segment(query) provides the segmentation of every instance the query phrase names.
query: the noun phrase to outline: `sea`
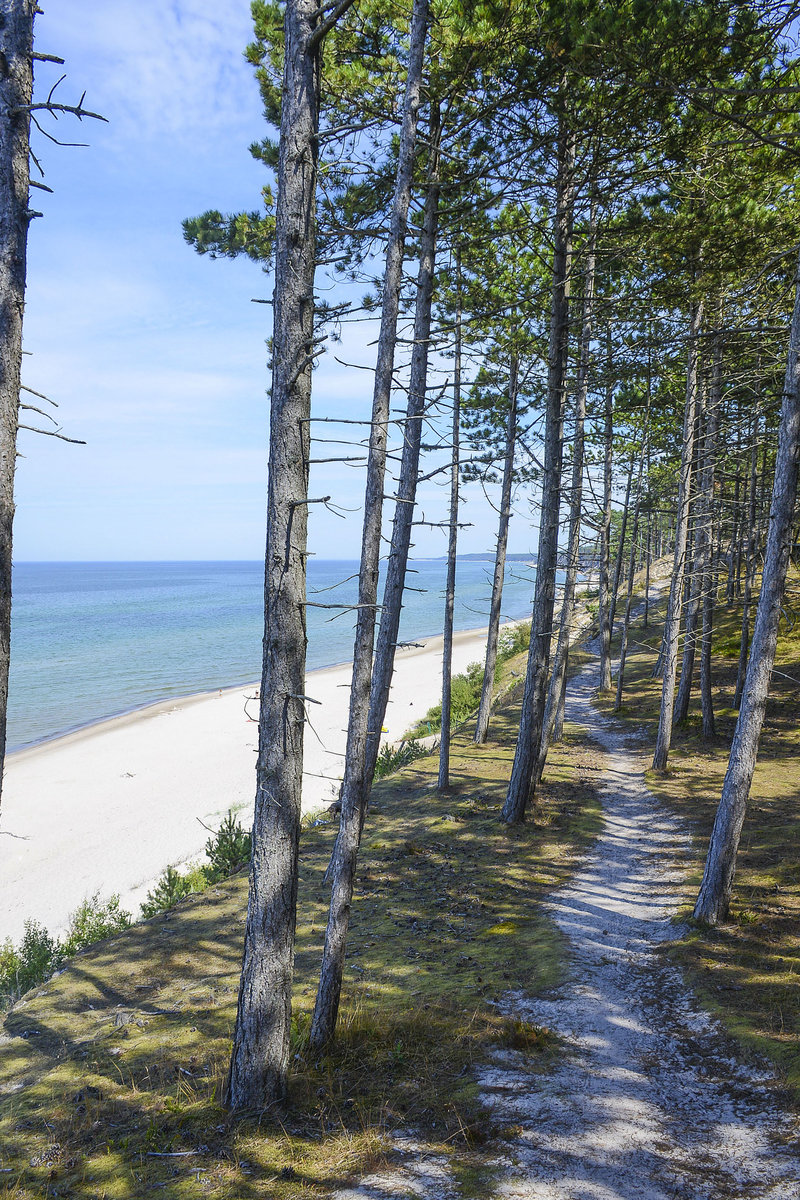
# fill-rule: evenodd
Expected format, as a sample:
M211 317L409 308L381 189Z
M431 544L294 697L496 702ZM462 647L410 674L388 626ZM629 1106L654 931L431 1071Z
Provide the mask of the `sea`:
M14 566L8 729L8 750L25 748L159 701L258 681L263 630L263 562L112 562L108 563L19 563ZM312 559L308 566L308 600L321 605L342 604L342 609L308 607L308 670L351 661L355 614L345 607L356 599L358 562ZM419 640L442 632L446 562L441 559L413 561L405 595L401 639ZM489 561L458 561L454 628L464 631L487 624L493 563ZM531 612L535 567L514 560L507 564L503 606L503 619L522 619Z

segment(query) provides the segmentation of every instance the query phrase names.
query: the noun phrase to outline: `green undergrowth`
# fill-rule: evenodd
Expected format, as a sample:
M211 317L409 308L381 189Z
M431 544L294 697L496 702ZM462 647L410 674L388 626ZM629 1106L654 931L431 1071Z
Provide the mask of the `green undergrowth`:
M15 947L8 938L0 948L0 1009L6 1009L30 989L45 982L68 960L83 950L128 928L132 922L132 915L121 909L119 894L104 900L98 892L84 899L70 917L64 938L55 938L38 922L26 921L22 941ZM141 906L141 917L147 919L167 911L189 895L201 892L242 869L250 858L250 836L230 809L217 830L212 830L205 846L206 862L181 869L170 865L164 871Z
M330 1054L311 1056L306 1045L329 899L323 880L336 829L328 820L302 832L290 1105L236 1121L219 1104L234 1020L247 892L245 873L211 884L206 891L87 950L7 1013L0 1043L0 1189L15 1197L66 1196L117 1199L148 1196L303 1199L324 1196L382 1161L386 1132L406 1126L458 1161L457 1183L464 1197L490 1194L489 1139L499 1131L479 1105L472 1068L502 1044L534 1078L560 1050L550 1032L500 1015L495 1001L517 989L533 994L552 987L561 977L563 950L559 935L538 902L569 876L600 824L594 782L600 768L598 754L571 729L551 756L536 811L523 826L505 827L498 819L513 756L519 708L512 696L493 719L489 742L475 748L466 730L453 738L450 790L436 794L436 758L421 759L375 786L358 874L339 1030Z
M430 754L430 750L412 737L396 746L387 744L382 746L377 758L373 779L374 781L382 779L415 761L416 759L426 757Z
M704 1001L742 1042L773 1060L796 1103L800 1103L800 805L800 696L796 682L800 677L800 624L790 629L782 621L776 665L740 849L729 921L716 929L692 927L690 920L727 764L737 713L733 706L740 639L741 606L719 603L715 615L713 674L717 734L709 741L703 740L697 683L687 723L675 730L666 774L647 773L648 785L678 813L694 835L688 871L686 900L678 919L689 924L689 934L667 946L667 952L683 965ZM641 617L636 620L626 671L625 704L617 719L647 728L650 744L654 744L662 682L650 678L661 636L664 606L662 599L653 627L643 631ZM613 697L599 697L599 706L613 720ZM790 590L798 588L797 573L791 573Z
M451 681L451 729L456 727L474 715L480 702L484 670L483 664L475 662L468 665L466 671L453 675ZM527 650L530 639L530 621L502 628L498 640L498 648L494 682L495 692L504 690L502 685L514 681L505 665ZM439 732L441 726L442 708L440 703L430 708L423 718L409 731L408 738L413 739L424 737Z

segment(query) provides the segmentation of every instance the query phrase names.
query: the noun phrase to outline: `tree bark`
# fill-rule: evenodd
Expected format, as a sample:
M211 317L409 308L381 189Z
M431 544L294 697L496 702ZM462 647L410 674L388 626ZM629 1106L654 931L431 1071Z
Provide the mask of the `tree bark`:
M692 309L687 356L687 382L675 531L673 569L664 628L663 686L658 730L652 768L663 772L666 768L672 733L673 711L683 579L689 519L690 491L698 394L698 338L702 323L703 302L697 301Z
M431 113L430 145L427 190L420 244L420 253L409 391L400 473L371 685L364 786L365 797L361 807L363 820L379 749L380 734L388 702L398 636L415 503L422 425L426 409L428 364L440 191L439 172L439 124L438 109Z
M610 381L611 365L611 356L609 343L606 364L607 380L605 394L604 419L604 470L603 507L601 529L598 610L600 650L600 691L610 691L612 686L611 667L611 635L609 594L610 588L610 539L613 472L612 467L613 435L613 389Z
M34 14L39 11L34 0L0 0L0 10L3 20L0 30L0 105L3 111L0 120L0 789L5 755L11 625L12 581L12 537L15 506L14 492L22 352L22 333L26 280L27 239L29 223L29 138L30 116L26 108L31 104L33 80L32 60Z
M645 583L644 606L642 628L647 631L649 620L649 597L651 577L652 551L652 513L648 511L647 518L647 526L645 560ZM648 454L648 465L647 469L648 481L650 476L650 463Z
M618 593L624 555L624 548L627 529L629 510L634 468L634 456L632 455L629 465L627 477L625 497L622 514L620 530L620 537L616 559L613 584L611 591L609 605L609 640L613 635L613 628L615 619Z
M265 577L265 620L256 791L249 893L240 992L225 1100L231 1109L262 1109L287 1095L302 780L306 651L305 592L312 345L314 336L315 206L319 112L320 49L312 34L319 12L316 0L287 0L284 25L285 49L276 217L273 349Z
M798 369L800 342L800 266L798 262L795 284L795 298L784 386L778 446L762 581L742 700L719 805L712 834L702 883L694 911L697 920L713 925L726 919L729 909L739 841L755 766L776 650L778 628L792 541L792 524L797 491L800 450L800 381Z
M702 597L702 626L700 668L701 709L703 738L712 739L715 733L712 686L712 646L715 600L713 547L714 495L716 442L720 408L722 401L722 333L720 327L715 335L709 404L704 433L702 460L702 479L700 491L702 499L702 526L700 548L701 591ZM721 327L722 313L721 304L717 319Z
M622 702L625 666L632 605L633 587L636 568L636 547L638 534L643 484L644 469L649 439L650 407L651 401L651 382L648 376L648 394L642 446L639 462L630 552L627 576L625 612L621 634L620 651L614 711L619 711Z
M382 312L375 373L363 521L358 603L344 772L340 796L341 807L340 824L330 870L332 891L320 979L310 1035L310 1045L317 1050L333 1035L338 1013L350 910L363 818L362 806L369 789L366 784L369 701L374 650L387 441L404 252L412 184L417 123L421 91L423 59L428 17L428 0L415 0L412 13L409 59L398 160L384 271Z
M563 739L563 733L565 713L565 705L567 678L569 663L569 645L566 652L565 667L562 677L562 682L560 690L551 739L551 744L555 744L560 743Z
M490 609L484 672L474 740L476 744L483 744L487 737L491 711L494 680L497 658L504 576L510 518L518 409L518 353L512 350L509 379L509 407L506 428L506 445L501 493L500 511Z
M684 642L680 676L673 714L673 724L680 725L687 720L692 688L697 644L697 632L702 603L702 551L705 508L702 490L702 474L700 461L699 444L705 436L706 403L703 389L698 386L698 417L695 438L695 462L691 474L701 482L695 493L692 507L693 545L691 562L684 574L685 585L684 596L685 617L684 624Z
M457 300L454 371L452 429L452 458L447 571L443 639L442 694L438 791L445 791L449 785L452 659L457 550L460 470L459 458L461 371L461 298L459 290ZM456 254L457 287L460 288L460 256Z
M545 423L542 498L530 645L517 747L502 818L507 823L522 822L533 788L534 775L540 748L553 621L562 460L564 391L569 312L570 272L574 195L575 137L562 125L559 136L554 227L554 251L548 365L548 385Z
M576 584L580 553L580 534L582 509L586 404L588 392L590 351L593 329L596 223L596 207L593 203L590 219L584 275L582 323L578 375L575 399L575 418L567 559L558 638L547 695L539 755L535 773L536 783L540 781L543 772L550 743L553 738L559 709L563 704Z
M759 418L756 414L751 424L751 453L748 504L748 540L741 629L741 642L733 707L739 710L743 692L749 649L749 623L753 589L755 578L758 543L757 498L758 442Z
M733 505L733 523L728 558L728 573L726 585L726 604L733 604L735 596L735 575L736 549L740 535L740 523L741 455L741 435L740 431L741 419L741 408L737 405L737 427L735 460L736 464Z

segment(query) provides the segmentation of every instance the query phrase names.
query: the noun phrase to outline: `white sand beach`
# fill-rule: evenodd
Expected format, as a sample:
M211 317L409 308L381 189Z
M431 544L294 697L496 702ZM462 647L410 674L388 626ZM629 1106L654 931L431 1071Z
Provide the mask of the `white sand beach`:
M258 705L252 685L158 703L7 757L0 821L0 937L19 940L26 919L35 919L55 934L64 928L69 915L86 895L119 893L124 907L134 912L164 867L201 857L208 832L200 822L215 829L228 808L240 809L242 822L248 825L252 815L257 726ZM337 794L345 746L351 667L347 664L308 673L307 693L322 703L308 706L311 726L306 733L304 812L329 805ZM385 726L389 743L399 740L411 724L439 700L441 684L442 637L419 639L425 646L399 651ZM485 630L455 634L452 670L459 672L485 654Z

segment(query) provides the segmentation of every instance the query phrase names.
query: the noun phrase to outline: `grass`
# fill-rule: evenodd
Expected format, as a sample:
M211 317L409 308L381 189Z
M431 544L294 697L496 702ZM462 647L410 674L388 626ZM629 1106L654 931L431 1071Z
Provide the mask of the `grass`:
M0 1010L7 1008L33 987L43 984L68 960L81 951L122 931L132 924L132 915L120 909L118 894L105 899L98 892L84 899L71 916L64 940L52 937L44 927L33 921L25 922L23 941L16 948L8 938L0 947ZM141 906L140 917L147 919L169 910L183 899L227 878L248 864L250 856L250 834L243 829L233 811L229 810L217 830L212 830L205 847L207 861L182 870L168 865Z
M0 1047L0 1189L17 1198L65 1196L112 1200L151 1196L298 1199L323 1196L382 1160L386 1132L407 1125L445 1153L459 1156L459 1186L464 1197L489 1194L491 1169L484 1143L495 1131L478 1101L471 1069L498 1045L509 1046L534 1073L560 1051L549 1032L501 1017L494 1002L511 990L535 993L556 984L562 969L562 942L538 906L541 898L568 877L599 826L599 808L593 784L599 756L568 727L564 743L553 751L535 815L522 827L506 827L498 819L513 755L519 710L513 695L495 716L487 745L474 747L467 731L454 736L450 792L436 795L436 759L421 759L376 785L365 835L354 906L339 1031L330 1054L317 1058L307 1053L307 1035L329 899L322 877L333 843L335 824L320 822L303 832L294 1005L295 1019L290 1106L237 1122L219 1105L234 1018L247 890L245 875L235 876L86 951L7 1014Z
M685 968L704 1001L742 1042L773 1061L797 1104L800 1100L800 807L800 705L795 680L800 679L800 626L790 630L782 626L771 693L742 837L729 922L713 930L690 927L688 935L669 945L666 951ZM702 739L697 689L686 725L675 730L667 773L647 772L648 785L685 821L694 838L685 905L678 917L684 922L690 919L728 759L728 752L737 714L733 708L742 608L719 605L715 620L713 671L717 736L708 742ZM652 745L657 723L662 682L649 679L661 636L661 620L644 633L638 620L626 668L625 707L615 718L647 729ZM612 720L613 695L597 701ZM790 580L790 588L799 586L796 572Z

